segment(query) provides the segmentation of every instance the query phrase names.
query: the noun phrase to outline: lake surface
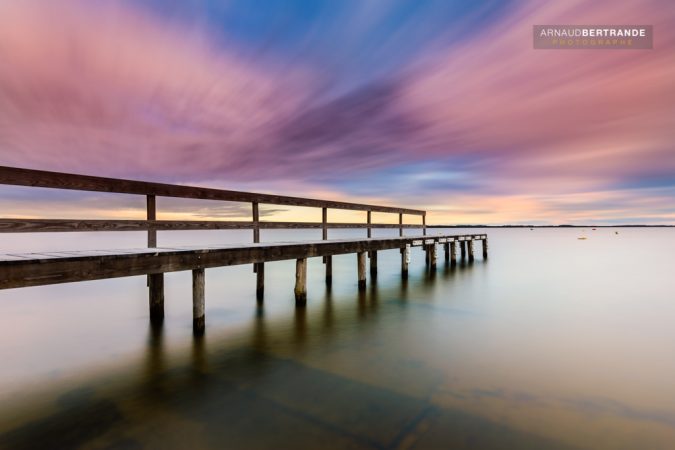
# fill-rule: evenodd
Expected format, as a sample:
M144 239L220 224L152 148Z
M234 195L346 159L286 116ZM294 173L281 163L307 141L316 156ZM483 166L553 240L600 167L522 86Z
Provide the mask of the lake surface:
M334 257L333 289L326 290L320 257L309 260L307 307L296 309L293 295L294 261L266 264L266 299L262 306L255 301L255 278L250 265L206 271L206 336L192 337L191 275L187 272L166 275L166 318L162 327L149 326L145 277L140 277L0 291L0 449L48 449L298 448L673 449L675 443L675 229L589 229L543 229L429 230L433 233L488 232L491 258L483 262L478 244L475 263L446 267L441 254L436 272L426 271L422 249L412 250L409 280L400 278L400 256L397 250L379 253L379 275L363 294L358 292L355 255ZM3 252L138 247L146 243L143 233L0 235ZM250 232L159 232L159 245L212 244L250 240ZM263 231L263 240L317 239L319 231ZM365 231L331 231L332 238L358 236Z

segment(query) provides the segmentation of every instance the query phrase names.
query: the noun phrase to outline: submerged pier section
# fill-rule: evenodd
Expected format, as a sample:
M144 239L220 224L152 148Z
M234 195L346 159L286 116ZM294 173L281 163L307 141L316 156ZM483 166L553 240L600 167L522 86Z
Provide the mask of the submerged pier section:
M446 263L456 264L456 245L460 246L461 259L474 260L474 241L482 241L483 259L488 256L487 235L479 234L426 236L426 211L342 202L116 179L5 167L0 167L0 184L87 191L146 195L147 220L0 219L0 232L147 231L148 248L82 251L0 254L0 289L4 289L130 276L147 275L148 281L150 321L162 321L164 316L164 273L191 270L193 277L193 326L196 334L203 333L205 326L205 268L252 264L256 277L256 298L263 302L265 262L296 259L295 288L296 305L304 305L307 300L307 258L321 257L325 266L325 280L329 286L332 282L332 256L346 254L356 254L358 289L366 289L367 260L370 259L370 277L377 277L377 251L399 249L401 254L401 275L407 277L411 260L411 248L420 247L424 250L426 263L433 271L438 261L437 246L444 245ZM157 220L156 196L251 203L252 221L185 221ZM157 230L201 230L205 229L253 229L253 243L212 246L162 247L157 244ZM259 204L320 207L322 222L277 222L260 220ZM260 229L322 229L321 240L311 241L260 243ZM328 209L366 211L366 223L328 223ZM328 239L328 228L367 228L367 237L360 239ZM372 223L372 212L398 214L398 224ZM399 237L372 238L373 228L397 228ZM403 214L421 216L421 224L404 224ZM405 228L422 229L420 236L403 236Z

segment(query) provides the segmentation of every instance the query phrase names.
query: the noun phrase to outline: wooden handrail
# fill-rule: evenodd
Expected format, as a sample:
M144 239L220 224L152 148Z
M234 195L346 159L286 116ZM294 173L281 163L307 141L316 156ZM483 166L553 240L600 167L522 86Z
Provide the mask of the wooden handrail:
M180 185L82 175L47 171L0 166L0 184L72 190L101 192L183 198L243 202L263 204L354 210L390 213L398 213L424 216L426 212L421 210L345 202L268 194L246 192Z

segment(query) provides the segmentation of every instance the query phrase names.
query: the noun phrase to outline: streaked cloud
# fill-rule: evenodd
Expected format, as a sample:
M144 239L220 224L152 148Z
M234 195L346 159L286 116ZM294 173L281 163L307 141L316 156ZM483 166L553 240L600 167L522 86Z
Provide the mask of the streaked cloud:
M432 221L456 223L575 223L591 221L624 222L637 218L658 224L673 218L675 115L675 6L664 0L538 2L417 2L310 2L270 3L264 12L236 0L207 8L201 3L52 1L48 3L29 0L0 2L0 164L340 199L424 206L432 211ZM655 49L646 51L532 50L531 25L549 23L628 23L654 24ZM200 216L222 217L223 211L198 211Z

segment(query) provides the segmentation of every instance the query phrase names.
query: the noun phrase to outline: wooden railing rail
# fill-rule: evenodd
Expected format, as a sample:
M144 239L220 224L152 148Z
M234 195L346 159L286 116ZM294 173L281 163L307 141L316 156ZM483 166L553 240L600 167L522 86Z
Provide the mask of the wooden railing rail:
M33 232L104 231L148 231L148 247L157 246L156 232L162 230L253 229L255 243L260 241L260 229L304 229L321 228L323 240L328 238L327 232L328 228L366 228L370 237L372 228L398 228L402 237L404 228L422 228L426 234L426 211L413 209L327 200L180 185L74 174L0 166L0 184L8 185L81 191L141 195L146 196L147 210L146 220L96 220L0 218L0 233ZM252 203L252 221L200 220L157 220L157 197L166 197ZM260 208L261 204L322 208L322 222L260 221ZM350 223L328 222L328 209L367 211L367 223ZM372 223L372 212L398 214L398 224ZM403 215L422 216L422 224L403 224Z

